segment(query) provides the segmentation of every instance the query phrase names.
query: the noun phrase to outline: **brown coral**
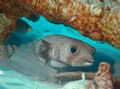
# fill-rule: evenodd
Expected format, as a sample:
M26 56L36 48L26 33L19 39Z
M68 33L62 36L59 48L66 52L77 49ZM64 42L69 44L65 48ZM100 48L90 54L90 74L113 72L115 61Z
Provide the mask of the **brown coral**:
M77 29L83 34L95 40L102 40L106 41L110 43L116 47L120 48L120 5L119 0L112 0L114 1L108 0L68 0L28 0L0 0L1 3L2 1L2 7L0 8L4 13L5 11L5 15L15 20L22 16L28 15L30 13L36 13L40 15L43 15L50 20L58 22L61 22L65 24L70 25L75 28ZM10 8L11 6L12 8L12 9Z
M26 16L30 14L29 12L32 12L30 11L20 4L14 0L10 1L12 0L0 0L0 28L1 26L0 31L0 41L2 41L6 38L7 38L9 34L15 30L16 22L16 20L23 16Z

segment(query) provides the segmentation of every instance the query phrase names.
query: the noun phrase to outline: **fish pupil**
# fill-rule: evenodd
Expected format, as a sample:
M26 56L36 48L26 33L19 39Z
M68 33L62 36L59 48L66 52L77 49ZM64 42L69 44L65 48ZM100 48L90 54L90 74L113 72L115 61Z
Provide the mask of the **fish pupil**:
M75 53L77 50L77 48L75 47L71 47L70 51L73 53Z

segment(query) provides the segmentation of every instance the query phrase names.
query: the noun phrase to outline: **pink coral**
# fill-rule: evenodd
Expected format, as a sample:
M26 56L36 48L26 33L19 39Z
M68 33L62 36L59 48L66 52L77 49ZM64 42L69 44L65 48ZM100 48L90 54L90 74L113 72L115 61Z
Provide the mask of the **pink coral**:
M96 72L95 81L97 85L98 89L115 89L113 87L112 78L110 70L110 65L108 63L104 62L100 63L100 64L97 74Z

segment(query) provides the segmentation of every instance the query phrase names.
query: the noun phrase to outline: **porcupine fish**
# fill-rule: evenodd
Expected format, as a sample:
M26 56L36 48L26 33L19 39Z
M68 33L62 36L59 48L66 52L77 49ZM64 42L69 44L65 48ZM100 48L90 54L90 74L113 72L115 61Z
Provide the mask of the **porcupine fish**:
M92 65L94 61L93 58L92 54L95 53L95 48L94 48L86 43L80 40L79 40L69 37L61 35L57 35L59 34L55 35L52 35L46 36L41 39L31 42L29 46L29 43L28 45L24 45L16 49L18 50L22 48L26 49L24 48L27 48L25 47L33 49L34 52L32 53L35 53L35 56L46 64L49 62L52 65L56 65L58 66L60 62L60 66L61 65L63 64L77 67L82 66L87 66ZM12 52L12 55L16 52L13 52L13 51L17 51L14 49ZM11 46L12 48L10 49L12 49L14 48ZM10 52L6 52L9 53L10 53L11 51ZM6 47L8 48L7 45ZM29 47L30 46L32 47ZM6 54L8 56L9 54L8 55Z
M64 64L77 67L82 66L88 66L93 64L94 60L92 54L95 53L95 48L94 48L86 43L82 41L69 37L61 35L50 35L45 37L40 40L39 40L34 43L34 47L35 55L40 58L40 60L44 61L47 65L48 62L51 62L51 65L58 65L58 63Z

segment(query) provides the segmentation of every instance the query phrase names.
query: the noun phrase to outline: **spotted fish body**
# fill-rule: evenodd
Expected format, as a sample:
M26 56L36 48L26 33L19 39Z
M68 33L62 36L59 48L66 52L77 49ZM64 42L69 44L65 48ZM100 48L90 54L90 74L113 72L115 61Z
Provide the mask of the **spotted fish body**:
M61 35L50 35L45 37L40 40L38 40L34 42L34 47L35 55L40 58L39 59L43 61L47 64L47 63L51 62L51 65L57 65L58 67L58 64L62 65L62 64L74 66L87 66L92 65L94 61L93 58L92 54L95 52L95 49L89 45L88 44L76 39L69 37Z
M0 47L1 53L0 51L1 58L8 58L15 54L17 49L18 50L22 48L26 49L26 47L31 48L29 49L33 49L33 53L34 53L36 57L46 64L48 64L48 63L53 66L69 66L67 65L79 67L80 66L87 66L92 65L94 61L93 58L92 54L95 52L95 49L86 43L83 42L79 40L77 40L73 38L61 35L51 35L47 36L43 38L32 42L26 45L22 45L22 46L18 48L8 45L9 46L5 46L1 44Z

